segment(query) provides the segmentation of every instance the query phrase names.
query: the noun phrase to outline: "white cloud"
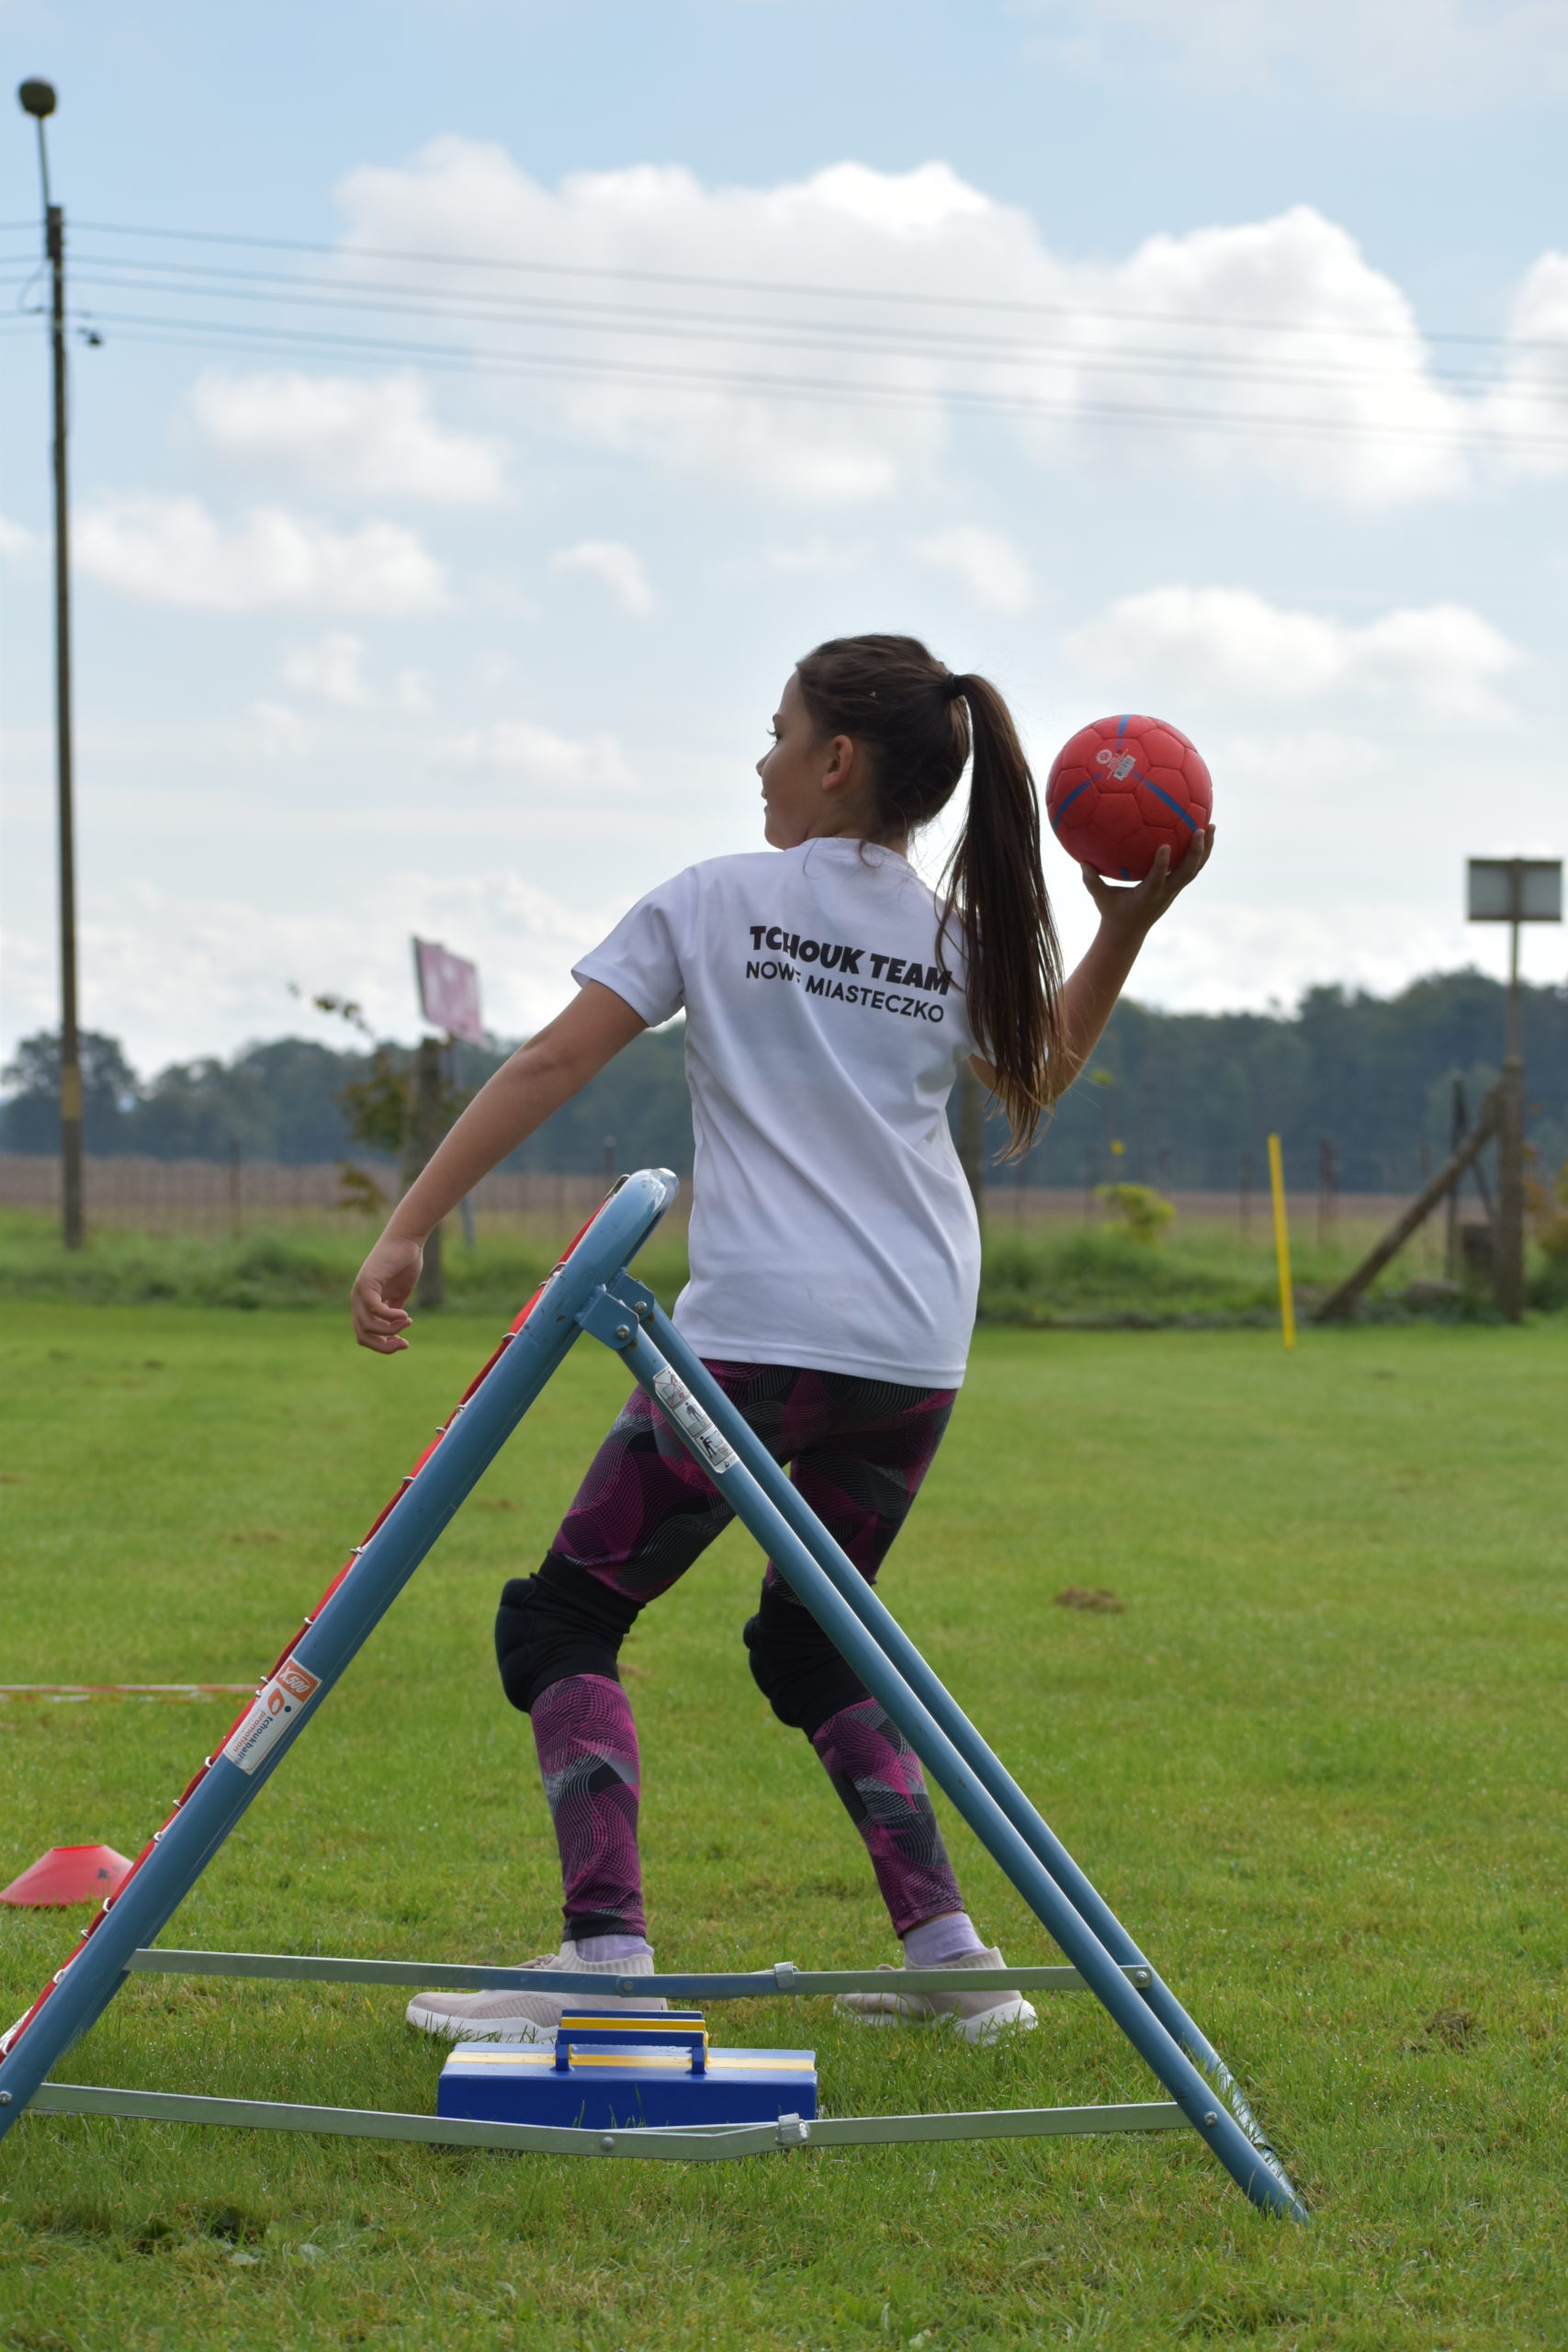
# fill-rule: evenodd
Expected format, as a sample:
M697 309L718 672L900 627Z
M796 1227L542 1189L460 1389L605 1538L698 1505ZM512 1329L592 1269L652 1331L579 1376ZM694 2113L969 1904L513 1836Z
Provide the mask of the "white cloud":
M1210 89L1259 90L1296 81L1303 71L1370 111L1399 111L1433 107L1461 110L1499 100L1541 98L1568 90L1568 6L1563 0L1032 0L1032 8L1064 32L1078 55L1111 72L1124 57L1127 36L1166 45L1180 66Z
M1413 719L1493 721L1508 715L1495 686L1524 658L1507 639L1473 609L1450 604L1395 609L1359 628L1325 616L1275 605L1252 590L1168 584L1127 596L1063 639L1063 653L1073 671L1108 690L1122 706L1145 707L1154 692L1299 706L1348 695L1405 705Z
M848 163L780 187L707 187L685 168L648 166L567 176L554 191L531 179L501 147L446 137L427 146L408 168L357 170L339 189L349 218L346 257L359 275L368 265L355 248L419 249L524 262L539 254L590 269L675 270L798 281L874 282L916 291L966 221L999 211L942 163L889 175ZM803 345L790 322L804 316L808 334L838 331L837 311L807 300L694 293L667 306L702 316L671 335L649 335L627 317L535 323L526 347L579 372L575 380L540 381L519 397L575 438L786 500L841 503L885 494L931 461L947 436L936 410L841 407L820 401L819 379L857 373L867 383L940 390L940 369L919 355L860 365ZM664 289L550 287L547 293L660 305ZM475 288L460 270L434 261L400 274L446 291ZM499 332L476 338L490 352L510 347ZM642 375L581 373L595 361ZM539 295L538 283L523 278L506 290ZM732 379L719 386L697 379L715 373Z
M407 714L424 714L432 708L432 700L424 673L412 669L399 670L384 685L374 683L365 673L366 648L363 639L348 632L329 632L315 640L288 649L282 664L283 683L293 690L344 710L361 712L389 707Z
M829 574L852 571L863 568L867 549L862 545L820 535L807 541L770 546L761 557L765 570L786 576L795 574Z
M500 148L446 137L402 168L356 171L339 190L350 221L342 258L363 276L377 247L516 262L515 280L439 260L396 266L400 281L454 299L502 289L531 303L525 344L500 326L467 330L485 357L513 367L515 401L537 424L577 439L795 503L864 502L931 475L967 399L998 403L1030 457L1049 466L1090 457L1108 470L1134 464L1240 481L1268 476L1303 492L1374 503L1455 492L1478 478L1491 460L1485 437L1516 431L1510 413L1438 380L1407 296L1343 228L1304 203L1273 217L1150 237L1121 259L1077 261L1050 249L1029 213L989 198L941 162L894 174L847 162L773 187L707 187L684 168L642 166L539 185ZM747 280L747 289L615 282L621 271ZM534 279L523 266L538 255L611 277ZM820 288L879 288L876 299L831 300ZM932 308L931 297L953 296L965 308Z
M1539 257L1516 290L1509 311L1508 332L1514 347L1502 382L1486 402L1490 419L1506 443L1506 460L1510 471L1540 477L1559 476L1568 469L1568 254L1551 252Z
M444 571L415 534L400 525L374 521L344 533L276 507L255 507L239 526L224 526L195 497L142 495L109 498L85 512L75 526L74 553L85 574L141 600L232 613L289 608L396 614L428 610L446 601Z
M1451 970L1475 959L1475 944L1456 917L1444 922L1410 899L1382 890L1330 909L1303 903L1247 906L1226 893L1221 869L1213 897L1183 899L1178 918L1153 932L1128 992L1137 999L1173 1011L1262 1010L1293 1005L1307 989L1328 980L1377 994L1394 994L1422 971ZM1207 873L1196 889L1208 890Z
M615 541L585 540L558 551L551 558L551 571L563 574L576 574L597 581L626 615L644 617L653 610L655 601L641 558L629 546Z
M577 740L525 720L500 720L457 737L448 748L450 757L460 767L509 778L528 786L587 796L632 792L640 787L618 739L608 732Z
M956 526L919 542L916 550L922 562L956 572L981 610L1014 615L1027 610L1033 597L1033 582L1028 565L1020 551L1003 535L976 526Z
M210 372L200 377L189 395L194 420L209 444L224 455L316 492L457 505L484 504L502 495L505 486L504 448L498 440L447 430L434 419L427 386L409 371L380 379L314 377L291 370L244 376Z
M372 701L371 691L364 673L364 644L361 639L347 633L328 633L310 645L299 647L287 653L283 666L284 683L290 687L345 708L366 708Z
M0 514L0 560L29 561L42 552L43 543L40 535Z
M607 932L622 908L612 903L575 910L504 868L465 880L434 876L413 863L378 876L375 890L328 908L299 909L208 892L183 894L134 878L85 898L81 938L89 1023L123 1038L135 1066L145 1072L206 1052L232 1053L242 1039L307 1034L336 1046L352 1042L341 1024L313 1013L288 994L288 986L345 993L360 1002L378 1033L412 1038L419 1029L409 944L412 934L438 937L479 964L486 1019L501 1035L526 1035L550 1018L571 995L570 964ZM51 939L45 931L13 944L9 1035L19 1035L58 1022Z
M246 717L246 737L258 745L265 754L275 758L299 759L310 746L310 731L305 721L289 707L268 698L259 698L251 705Z
M1466 430L1484 422L1437 382L1408 298L1369 262L1349 232L1304 204L1266 220L1152 236L1111 270L1071 272L1067 297L1108 315L1086 316L1075 330L1071 398L1082 410L1081 438L1103 456L1157 453L1168 466L1186 443L1190 467L1231 480L1263 474L1370 504L1455 491L1469 479ZM1063 447L1061 428L1038 425L1028 437L1042 450ZM1141 426L1100 413L1106 409L1144 411Z

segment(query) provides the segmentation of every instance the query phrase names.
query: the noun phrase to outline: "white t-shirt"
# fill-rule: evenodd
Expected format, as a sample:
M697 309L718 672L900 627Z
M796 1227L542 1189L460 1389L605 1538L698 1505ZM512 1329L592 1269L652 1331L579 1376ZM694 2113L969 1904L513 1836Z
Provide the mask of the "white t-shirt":
M573 973L612 989L651 1025L686 1010L686 1059L696 1139L688 1283L673 1313L683 1336L701 1356L847 1372L917 1386L954 1387L962 1382L979 1286L979 1236L973 1203L948 1127L945 1104L958 1070L975 1047L964 996L962 944L953 931L939 956L935 898L903 856L854 841L829 838L791 850L720 857L689 868L647 895Z

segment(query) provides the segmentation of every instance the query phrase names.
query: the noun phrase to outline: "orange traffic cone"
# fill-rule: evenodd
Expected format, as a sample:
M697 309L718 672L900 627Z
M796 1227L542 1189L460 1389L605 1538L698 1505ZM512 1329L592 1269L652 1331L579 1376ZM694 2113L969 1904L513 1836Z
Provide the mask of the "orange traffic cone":
M132 1868L131 1861L107 1844L53 1847L0 1892L0 1903L27 1907L62 1907L97 1901L113 1893Z

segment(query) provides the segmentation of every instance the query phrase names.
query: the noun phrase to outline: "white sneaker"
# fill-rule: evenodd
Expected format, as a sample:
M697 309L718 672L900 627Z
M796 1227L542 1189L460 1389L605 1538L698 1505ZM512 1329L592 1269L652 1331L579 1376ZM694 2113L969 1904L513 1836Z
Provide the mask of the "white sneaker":
M456 2041L485 2041L510 2044L552 2042L565 2011L581 2007L589 1996L519 1987L477 1993L434 1991L417 1994L405 2009L407 2022L423 2030ZM574 1944L567 1941L557 1954L544 1955L522 1965L524 1970L585 1972L617 1978L655 1973L654 1957L647 1953L612 1962L591 1962L581 1957ZM593 2007L631 2013L666 2010L668 2003L660 1996L640 1999L593 1996Z
M1028 2030L1037 2026L1037 2012L1020 1991L1007 1988L955 1991L950 1994L881 1992L842 1994L836 1998L835 2008L866 2025L886 2025L901 2018L940 2022L971 2044L989 2042L1005 2030ZM1001 1968L1005 1963L998 1949L978 1949L933 1965L952 1969ZM887 1973L900 1973L901 1969L884 1962Z

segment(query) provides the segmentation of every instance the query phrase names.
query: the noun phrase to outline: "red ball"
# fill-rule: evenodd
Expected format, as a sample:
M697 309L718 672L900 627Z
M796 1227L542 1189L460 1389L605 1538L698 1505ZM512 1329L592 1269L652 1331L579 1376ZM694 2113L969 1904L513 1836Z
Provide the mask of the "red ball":
M1149 873L1160 845L1169 846L1172 865L1179 864L1194 831L1209 826L1213 792L1208 767L1190 740L1176 728L1150 718L1125 714L1096 721L1077 731L1057 755L1047 778L1045 803L1050 824L1066 852L1076 861L1112 878L1138 882Z

